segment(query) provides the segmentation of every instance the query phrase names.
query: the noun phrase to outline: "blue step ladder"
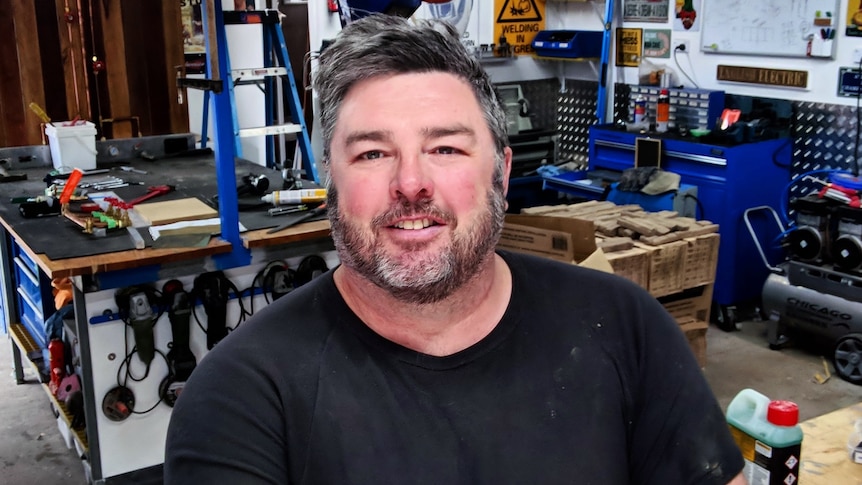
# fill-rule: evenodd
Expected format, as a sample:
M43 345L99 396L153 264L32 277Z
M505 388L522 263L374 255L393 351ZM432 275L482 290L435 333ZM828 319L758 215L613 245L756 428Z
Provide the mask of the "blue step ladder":
M238 199L236 188L235 159L241 155L240 137L267 136L267 165L274 166L275 136L294 135L302 157L302 167L307 178L319 183L317 170L301 105L277 11L222 11L221 2L214 2L212 23L216 45L214 50L211 45L209 29L210 25L208 8L203 8L202 13L207 55L206 79L177 77L177 85L181 93L184 88L204 89L202 148L207 140L206 126L210 107L213 111L213 146L218 184L218 199L222 238L232 245L232 252L212 256L220 270L251 264L251 253L244 245L239 233ZM225 25L260 24L263 30L264 67L231 71ZM266 125L261 127L239 128L234 88L245 84L261 84L265 94ZM284 96L293 122L285 124L274 124L274 105L277 98L277 81L281 78L288 79L290 90ZM217 70L214 66L213 54L217 60Z
M264 67L231 70L227 48L218 48L217 55L220 79L229 80L231 107L230 115L234 124L236 156L243 157L240 138L266 136L266 165L271 168L278 167L275 158L275 148L276 136L294 136L301 155L303 169L308 177L318 183L317 170L294 76L290 64L286 45L280 23L279 12L274 10L259 11L231 11L217 12L214 20L216 36L224 35L226 25L261 25L263 37ZM265 127L239 128L236 106L235 87L254 84L265 93ZM289 88L283 94L292 122L284 124L276 123L275 106L280 97L278 91L281 79L288 81ZM207 143L207 121L209 113L209 91L205 92L202 131L202 148ZM212 58L207 56L207 73L211 78ZM209 39L207 28L209 21L204 17L204 35Z

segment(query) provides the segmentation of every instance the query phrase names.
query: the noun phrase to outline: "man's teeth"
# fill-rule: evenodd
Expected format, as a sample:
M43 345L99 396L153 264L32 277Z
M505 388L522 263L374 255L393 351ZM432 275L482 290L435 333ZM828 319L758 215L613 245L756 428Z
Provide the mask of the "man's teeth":
M425 228L431 226L431 221L427 218L420 220L415 220L401 221L395 224L395 228L410 230L416 230Z

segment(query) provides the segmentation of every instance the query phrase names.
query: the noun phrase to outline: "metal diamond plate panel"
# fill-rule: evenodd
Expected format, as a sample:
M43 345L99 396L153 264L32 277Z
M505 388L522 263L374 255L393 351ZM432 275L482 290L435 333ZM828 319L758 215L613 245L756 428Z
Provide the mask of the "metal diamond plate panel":
M520 82L525 98L530 102L530 116L534 129L547 130L554 130L557 128L556 123L557 99L560 88L560 82L556 79L545 79L543 80L537 80Z
M854 171L857 158L858 112L857 107L807 102L794 102L795 116L792 135L794 141L791 168L791 177L796 178L809 174L822 180L826 180L826 174L820 171L835 169ZM809 179L793 184L788 194L789 198L806 195L822 186L815 181Z
M559 132L559 162L571 161L586 169L588 162L589 136L589 128L595 121L595 112L597 107L598 83L594 81L574 80L566 80L566 90L559 93L557 108L557 124Z

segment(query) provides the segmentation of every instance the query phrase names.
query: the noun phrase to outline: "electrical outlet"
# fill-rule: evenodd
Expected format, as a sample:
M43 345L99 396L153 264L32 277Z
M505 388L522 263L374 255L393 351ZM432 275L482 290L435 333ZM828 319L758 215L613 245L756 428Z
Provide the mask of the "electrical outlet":
M686 53L690 52L690 44L689 40L678 40L673 43L675 51Z
M862 48L855 48L853 52L853 61L852 59L853 64L857 65L857 67L861 61L862 63Z

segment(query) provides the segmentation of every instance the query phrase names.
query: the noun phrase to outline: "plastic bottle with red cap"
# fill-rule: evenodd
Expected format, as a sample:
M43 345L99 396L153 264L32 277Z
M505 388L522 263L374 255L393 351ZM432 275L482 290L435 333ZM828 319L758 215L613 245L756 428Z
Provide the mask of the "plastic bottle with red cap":
M801 460L802 430L798 423L799 419L798 405L790 401L773 400L752 389L744 389L734 397L727 409L726 417L733 436L743 455L745 462L744 474L751 485L781 485L798 482L799 464Z

